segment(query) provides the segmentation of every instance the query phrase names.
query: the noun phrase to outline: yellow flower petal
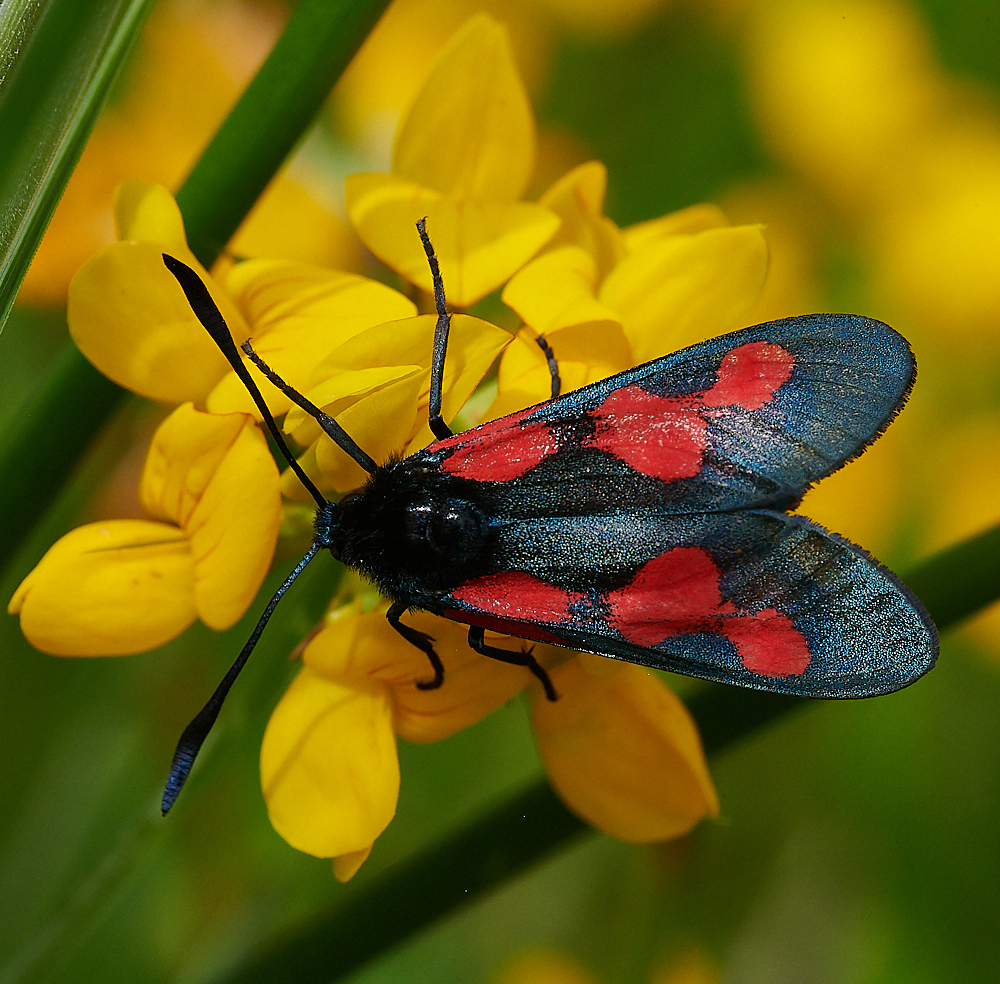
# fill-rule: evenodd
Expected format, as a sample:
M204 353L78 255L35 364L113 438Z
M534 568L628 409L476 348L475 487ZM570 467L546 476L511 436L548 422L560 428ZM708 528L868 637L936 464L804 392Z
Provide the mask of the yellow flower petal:
M221 416L199 412L186 403L167 418L153 437L140 484L140 496L144 506L152 515L173 520L184 528L195 564L194 597L200 619L216 630L228 628L241 617L256 594L272 560L281 517L278 471L262 433L247 414Z
M603 215L603 211L607 180L607 169L601 161L591 161L574 168L553 184L539 200L539 204L549 208L561 219L561 225L548 246L575 245L582 247L594 258L600 277L604 277L625 254L625 245L620 231L615 223Z
M717 205L706 203L694 205L654 219L635 224L624 229L622 233L628 252L635 252L651 242L671 235L693 234L711 229L726 227L728 223L725 213Z
M546 336L561 328L586 322L619 320L619 313L597 298L598 270L596 259L581 246L569 245L547 252L530 263L513 276L502 293L502 300L517 312L524 322Z
M336 419L357 444L362 448L379 464L385 464L392 454L402 451L415 427L415 419L419 395L423 388L423 373L417 373L373 392L338 415ZM360 487L368 477L366 472L332 441L324 436L317 441L315 447L316 462L324 479L324 486L344 492Z
M417 365L429 373L432 361L432 352L436 315L423 315L414 318L378 325L358 335L333 351L316 367L317 380L334 371L360 370L379 365ZM512 337L509 333L486 321L464 314L452 314L443 383L443 413L446 418L458 412L474 388Z
M314 371L317 378L327 377L305 393L309 399L334 417L360 446L379 463L404 449L409 453L433 440L426 422L435 316L426 315L369 328L333 351ZM511 341L510 333L468 315L453 314L443 385L442 414L446 421L453 420L504 347ZM315 448L316 460L326 482L341 491L356 488L364 479L364 473L345 453L324 437ZM284 426L301 445L314 442L319 435L319 426L300 409L291 410ZM400 362L395 366L379 366L388 360ZM366 385L371 390L357 398Z
M527 670L476 654L468 644L468 627L424 612L412 612L402 617L406 624L430 635L445 667L445 683L435 690L420 690L416 682L433 679L433 671L425 655L401 637L388 623L383 609L341 619L312 638L303 655L304 663L316 672L331 679L348 680L364 677L378 678L393 690L395 708L394 725L398 735L412 742L435 742L475 723L510 700L533 679ZM520 641L497 636L490 644L518 650L523 645Z
M340 270L361 269L363 263L359 241L345 219L328 208L301 182L283 171L274 179L240 226L229 245L229 251L237 257L267 257L313 263Z
M369 847L334 858L333 867L335 878L342 883L350 881L370 855L373 845Z
M251 260L236 265L227 276L226 287L253 328L255 338L281 330L291 333L303 332L298 338L304 343L326 345L327 351L373 325L414 316L417 308L412 301L398 291L370 278L304 263L279 260ZM324 335L320 323L327 324L336 323L336 330L328 328Z
M398 734L409 741L424 743L440 740L479 721L508 702L534 679L527 669L482 656L472 650L468 643L468 627L424 612L413 612L403 617L407 623L431 636L446 668L443 686L434 690L420 690L414 684L415 679L426 679L433 674L404 679L397 678L394 686L395 706L395 727ZM490 634L487 638L488 645L518 651L526 646L522 641Z
M244 614L256 595L272 562L281 521L281 504L278 471L262 433L249 420L220 464L192 514L186 527L195 563L195 601L200 619L216 630L228 629Z
M481 12L468 20L442 48L428 78L398 130L393 163L393 172L425 187L459 198L513 200L521 197L533 170L535 144L534 117L514 61L505 27Z
M551 394L550 379L546 366L522 375L516 384L498 393L483 417L483 421L491 421L539 404L547 399Z
M20 614L22 632L36 648L53 655L76 656L124 655L154 649L178 635L195 620L193 561L184 532L166 524L137 520L116 520L79 527L57 541L17 589L7 609L12 614Z
M744 314L754 305L763 287L767 264L767 247L758 225L715 229L691 235L669 236L651 241L624 259L606 278L598 293L599 300L618 312L638 364L672 351L738 327Z
M397 291L369 278L291 261L256 260L237 264L226 277L226 287L252 328L252 343L257 354L290 385L302 392L311 384L316 366L333 349L369 327L389 321L415 316L415 304ZM207 408L216 413L243 412L260 416L241 380L232 371L225 376L208 397ZM273 387L249 360L244 360L275 417L285 413L292 404L288 398Z
M538 200L559 214L565 225L560 229L559 237L567 242L576 242L567 236L568 230L565 223L581 216L602 216L607 184L607 168L601 161L591 160L575 167L558 179Z
M146 240L160 243L165 251L184 259L190 252L187 244L182 216L174 198L164 186L141 179L125 179L116 187L113 198L113 206L116 234L119 240Z
M484 416L483 420L492 420L544 402L551 398L551 377L547 364L541 364L520 375L515 383L500 390ZM559 360L560 392L564 394L604 378L619 370L607 370L599 366L566 360Z
M450 304L466 308L500 286L550 239L560 221L550 210L529 202L450 198L394 175L356 174L346 178L347 207L353 225L366 246L393 269L422 289L431 292L433 285L425 254L415 229L416 221L427 216L427 229L436 251Z
M184 526L223 458L246 424L247 418L242 415L212 415L195 410L190 402L179 407L163 421L152 438L140 482L139 496L144 509L152 516Z
M164 267L161 253L166 252L188 264L203 278L239 345L246 337L246 326L234 305L216 286L186 245L182 216L171 194L161 185L133 178L119 184L115 194L115 219L120 238L124 240L101 251L79 269L70 285L67 315L71 334L87 358L106 375L138 394L166 402L201 401L227 368L226 361L194 315L175 279Z
M119 242L101 251L81 267L70 284L67 315L71 335L85 356L104 374L126 388L151 399L169 402L202 401L227 370L229 365L193 313L179 285L161 261L164 248L156 242ZM182 258L203 277L239 345L247 336L247 328L234 306L214 285L193 257Z
M475 391L496 359L514 339L511 334L487 322L465 315L452 315L448 350L444 373L442 401L442 416L446 423L452 423ZM418 408L418 430L406 446L405 454L410 455L432 443L437 439L430 428L427 416L430 374L427 360L426 390L422 392ZM415 339L417 346L427 353L431 352L424 341ZM406 356L415 358L418 350L409 350Z
M334 371L321 382L304 391L307 399L330 416L338 417L349 408L360 401L392 385L410 380L421 375L424 370L419 365L405 365L374 366L361 369ZM300 407L294 406L286 416L283 428L299 445L307 445L318 439L323 431L317 419ZM422 380L418 379L413 382L413 393L418 395L423 385Z
M563 364L579 363L588 367L586 382L592 382L631 367L634 361L629 343L621 324L616 321L595 321L571 326L553 333L548 339L559 364L561 376ZM569 392L571 387L567 377L563 392ZM576 385L584 385L583 380Z
M261 750L261 780L270 818L277 832L293 847L319 857L339 857L367 850L392 819L395 812L399 787L399 770L388 687L376 681L360 677L349 684L324 678L305 667L293 682L274 711L266 729Z
M552 703L540 697L532 701L532 718L541 755L552 784L569 806L589 823L619 839L637 844L668 839L686 833L703 817L717 815L718 805L695 726L682 702L652 671L627 663L611 664L597 656L601 661L591 673L583 657L575 659L552 671L552 680L561 699Z

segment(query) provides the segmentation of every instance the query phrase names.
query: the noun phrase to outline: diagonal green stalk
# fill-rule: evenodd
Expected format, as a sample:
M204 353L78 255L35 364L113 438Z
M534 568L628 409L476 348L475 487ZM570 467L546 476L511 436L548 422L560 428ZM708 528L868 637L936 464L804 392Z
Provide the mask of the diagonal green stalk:
M332 87L382 13L389 0L302 0L291 16L281 37L177 194L193 251L206 266L211 264L316 115ZM33 401L22 411L20 426L4 437L0 452L0 567L5 567L40 517L44 514L87 446L118 404L124 391L95 371L71 342L67 344ZM72 162L51 184L57 198L69 174ZM44 229L46 220L33 226L29 259ZM92 113L82 131L84 139L93 123Z
M257 958L225 978L226 984L325 984L339 980L431 924L495 890L590 830L562 804L544 779L477 820L392 868L355 891L349 899L319 914L311 924L277 940ZM939 553L912 571L906 582L922 599L942 632L1000 596L1000 530L999 526ZM705 685L688 702L708 754L718 753L793 710L810 704L808 700L742 690L720 685Z
M176 197L184 217L189 246L206 267L216 258L315 117L328 94L385 9L390 0L301 0L274 48L197 163Z

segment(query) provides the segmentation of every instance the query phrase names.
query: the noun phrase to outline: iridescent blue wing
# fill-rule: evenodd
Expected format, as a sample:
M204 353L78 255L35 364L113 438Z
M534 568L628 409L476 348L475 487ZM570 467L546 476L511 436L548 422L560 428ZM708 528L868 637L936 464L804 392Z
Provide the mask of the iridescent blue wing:
M643 510L611 516L522 521L503 526L496 572L466 581L442 599L440 612L451 619L527 639L543 641L720 682L793 695L830 698L868 697L901 689L933 667L938 647L935 627L917 600L892 574L861 549L803 518L765 511L678 516Z
M519 515L525 510L590 512L629 502L657 505L682 514L758 507L784 510L796 504L808 487L858 454L883 431L904 403L916 373L908 343L891 328L879 322L853 315L811 315L768 323L718 337L583 388L558 399L436 443L420 454L449 474L491 484L502 510Z
M458 621L710 679L761 689L820 697L863 697L898 689L930 669L937 655L937 638L932 622L913 595L863 550L801 518L785 515L811 485L859 453L886 428L905 400L916 372L907 342L888 326L854 315L813 315L764 324L716 338L433 445L410 460L466 482L489 519L492 541L485 567L428 606Z

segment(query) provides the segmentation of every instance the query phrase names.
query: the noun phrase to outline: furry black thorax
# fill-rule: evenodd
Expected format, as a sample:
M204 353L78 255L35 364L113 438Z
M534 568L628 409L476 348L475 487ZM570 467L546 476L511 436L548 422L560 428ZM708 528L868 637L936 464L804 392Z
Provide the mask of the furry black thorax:
M409 607L435 610L435 600L465 581L488 570L496 538L487 521L490 513L481 484L446 474L437 465L414 458L392 461L376 470L363 487L316 514L317 536L335 557L377 584L382 594Z

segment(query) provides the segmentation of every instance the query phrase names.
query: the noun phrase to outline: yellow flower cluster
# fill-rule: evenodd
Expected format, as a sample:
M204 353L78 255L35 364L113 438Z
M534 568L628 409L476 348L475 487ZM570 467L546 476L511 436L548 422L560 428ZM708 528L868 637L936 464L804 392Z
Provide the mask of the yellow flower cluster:
M177 406L153 437L139 492L150 519L111 521L80 528L58 542L18 589L9 606L36 647L58 655L113 655L144 651L177 635L197 618L216 629L232 625L250 605L271 560L280 524L282 499L304 496L291 471L280 478L259 428L256 408L191 311L160 255L166 251L199 271L239 343L248 338L274 370L337 421L378 461L427 446L433 439L426 422L434 317L420 314L410 297L373 280L296 261L262 259L220 263L214 280L191 255L174 199L159 185L131 180L118 189L115 206L119 240L83 264L70 285L68 322L83 353L110 378L147 398ZM567 173L536 203L521 200L534 167L534 119L502 25L477 14L448 41L398 130L392 174L356 174L347 181L348 214L365 246L418 289L431 283L413 222L426 215L451 302L462 309L506 284L502 298L524 321L517 336L466 314L454 315L444 383L443 417L453 420L501 355L492 417L547 399L549 376L534 336L547 335L568 390L740 324L761 292L768 257L758 226L729 227L719 209L701 205L623 230L602 215L606 171L595 161ZM635 666L540 645L535 650L561 697L549 703L526 669L489 660L468 649L465 628L418 611L407 622L432 636L446 668L446 685L430 692L413 686L429 673L424 655L398 637L384 619L387 602L351 577L303 652L303 669L274 711L261 752L262 783L273 825L293 846L334 861L338 878L352 876L394 814L400 779L395 741L437 741L479 720L526 688L540 754L555 789L582 818L626 841L647 842L678 836L718 808L696 730L682 703L656 674ZM269 408L301 452L301 465L322 490L345 492L361 483L364 473L251 365ZM490 639L491 646L521 646L518 640Z

